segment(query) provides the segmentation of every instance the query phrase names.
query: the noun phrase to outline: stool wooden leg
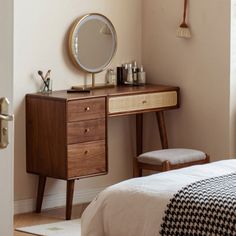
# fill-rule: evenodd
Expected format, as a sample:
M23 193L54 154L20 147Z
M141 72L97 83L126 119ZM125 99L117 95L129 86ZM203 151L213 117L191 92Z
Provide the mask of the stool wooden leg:
M208 154L206 154L206 159L205 163L209 163L210 162L210 158Z
M139 177L142 177L143 171L143 169L141 168L139 168Z
M143 114L137 114L136 117L136 155L139 156L143 151ZM138 167L137 158L135 157L133 161L133 176L136 177L140 176L140 172Z
M165 161L162 165L163 170L161 171L167 171L171 170L170 164L169 161Z
M156 112L156 115L159 129L161 142L162 148L163 149L168 149L168 141L166 128L165 121L164 112L162 111L158 111L160 112Z
M73 200L74 190L74 186L75 180L67 180L67 192L66 207L66 220L70 220L71 218L72 210Z
M46 182L46 177L44 176L39 176L38 187L37 197L36 204L36 213L41 213L42 203L43 202L43 198Z

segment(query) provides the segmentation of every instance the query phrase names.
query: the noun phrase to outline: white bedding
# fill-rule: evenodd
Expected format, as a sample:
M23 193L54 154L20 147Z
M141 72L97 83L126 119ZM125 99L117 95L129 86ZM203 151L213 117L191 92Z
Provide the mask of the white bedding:
M162 173L140 178L132 179L119 183L108 188L98 195L88 207L85 211L82 217L82 236L155 236L159 235L160 226L162 222L162 218L167 205L170 199L176 193L183 187L194 182L208 178L233 173L231 172L236 172L236 160L227 160L209 164L196 166Z

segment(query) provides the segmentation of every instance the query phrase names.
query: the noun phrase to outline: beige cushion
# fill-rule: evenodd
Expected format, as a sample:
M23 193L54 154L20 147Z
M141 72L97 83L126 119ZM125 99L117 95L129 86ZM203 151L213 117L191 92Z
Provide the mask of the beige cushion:
M204 152L196 150L190 149L182 149L178 148L180 149L165 149L154 151L144 153L139 156L138 157L138 161L142 163L158 165L160 165L165 161L169 161L172 165L179 164L187 163L189 162L203 160L206 158L206 154Z

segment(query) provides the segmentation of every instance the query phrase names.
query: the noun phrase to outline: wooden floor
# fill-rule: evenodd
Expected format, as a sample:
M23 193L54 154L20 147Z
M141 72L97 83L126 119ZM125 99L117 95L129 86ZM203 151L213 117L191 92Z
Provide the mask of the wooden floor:
M43 211L41 214L31 213L16 215L15 214L14 221L14 228L28 226L44 224L53 223L61 221L64 221L65 213L65 208L57 208L51 210ZM80 218L83 212L88 205L89 204L85 204L81 205L77 205L73 206L72 219ZM21 232L14 231L14 236L29 236L30 234L21 233Z

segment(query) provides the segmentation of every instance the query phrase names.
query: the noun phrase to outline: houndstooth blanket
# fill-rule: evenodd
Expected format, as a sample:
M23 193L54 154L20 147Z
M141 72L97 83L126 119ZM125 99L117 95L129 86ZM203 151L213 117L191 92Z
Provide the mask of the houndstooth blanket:
M212 235L217 236L230 235L236 235L236 173L230 174L199 181L185 187L176 194L174 196L170 201L165 212L165 215L163 219L163 223L161 226L160 235L165 236L185 236L189 235L198 236Z

